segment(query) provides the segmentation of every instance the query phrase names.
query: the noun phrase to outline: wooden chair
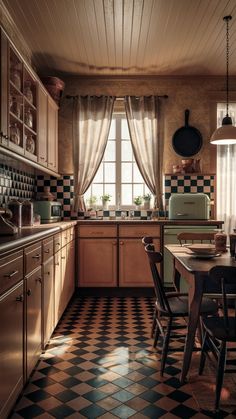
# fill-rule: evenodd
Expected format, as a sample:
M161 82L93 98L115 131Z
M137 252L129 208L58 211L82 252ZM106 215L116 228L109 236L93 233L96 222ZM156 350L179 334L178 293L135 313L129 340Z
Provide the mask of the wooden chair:
M206 352L210 349L218 361L216 381L215 412L218 414L219 410L220 399L226 364L230 364L230 361L226 361L227 351L227 342L236 342L236 309L234 312L234 316L229 316L228 309L227 292L236 282L236 267L216 266L211 269L209 275L210 279L217 286L221 288L221 296L223 303L223 317L214 317L202 319L202 323L204 332L204 338L203 342L200 363L199 372L200 376L203 372L206 356ZM225 372L236 372L236 370L229 369ZM235 359L231 361L235 366ZM235 309L236 307L236 295L235 297Z
M148 244L145 248L149 261L150 267L152 274L155 291L157 297L155 305L156 307L156 312L161 315L155 317L156 325L154 339L154 346L156 345L159 335L161 334L163 338L163 343L161 363L161 375L163 376L169 346L169 342L174 319L188 317L188 297L178 292L171 293L167 294L164 289L157 267L162 261L164 256L159 252L155 251L153 244ZM218 309L217 305L214 301L204 297L202 300L201 312L199 313L203 316L206 316L216 314ZM167 324L165 328L162 323L163 318L167 318Z
M181 245L185 244L189 242L195 243L196 242L202 243L206 242L213 243L214 241L214 237L216 233L212 232L201 232L203 233L197 232L182 232L177 235L177 239L178 239Z

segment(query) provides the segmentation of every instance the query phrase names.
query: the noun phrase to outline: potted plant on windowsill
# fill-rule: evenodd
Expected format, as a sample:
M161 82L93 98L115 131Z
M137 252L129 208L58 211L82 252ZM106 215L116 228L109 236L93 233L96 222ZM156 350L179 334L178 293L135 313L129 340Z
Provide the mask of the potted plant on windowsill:
M110 201L111 195L109 194L105 194L100 197L102 201L103 210L107 210L108 208L108 202Z
M95 210L96 208L97 197L93 195L91 196L89 196L91 197L87 199L87 204L88 208L87 209L88 211Z
M143 195L144 205L144 210L149 210L150 208L150 203L152 195L149 193Z
M135 200L133 201L136 207L136 210L140 210L140 208L143 202L143 197L141 196L137 196L133 199Z

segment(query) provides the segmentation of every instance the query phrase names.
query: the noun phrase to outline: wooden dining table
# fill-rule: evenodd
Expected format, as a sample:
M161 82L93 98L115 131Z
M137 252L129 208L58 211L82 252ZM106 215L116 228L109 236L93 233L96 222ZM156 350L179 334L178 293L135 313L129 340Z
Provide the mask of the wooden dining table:
M219 256L214 257L210 259L200 258L196 257L186 246L176 245L165 245L165 247L171 254L173 258L175 278L177 282L181 276L189 283L188 293L189 307L189 313L185 343L183 361L181 375L180 379L183 384L185 381L190 367L191 359L195 341L195 336L198 324L201 302L204 289L204 284L207 279L207 275L212 267L217 266L232 266L236 267L236 260L230 256L229 250Z

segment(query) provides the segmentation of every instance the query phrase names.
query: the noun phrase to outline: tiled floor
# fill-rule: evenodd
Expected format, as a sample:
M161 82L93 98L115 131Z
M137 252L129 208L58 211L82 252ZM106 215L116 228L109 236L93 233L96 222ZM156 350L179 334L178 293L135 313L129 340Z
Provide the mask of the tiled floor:
M177 350L183 343L183 338L172 342L175 349L168 357L164 378L160 377L160 353L152 347L150 335L153 302L152 298L85 297L87 298L76 298L68 308L54 333L49 347L43 355L12 415L12 419L22 418L31 419L36 417L41 419L66 418L74 419L93 418L111 419L120 418L142 419L147 418L157 419L192 418L215 417L208 409L213 409L214 391L214 373L208 366L203 377L199 378L197 374L199 352L194 353L189 383L180 386L179 375L183 353ZM225 381L222 397L222 417L232 418L236 416L236 394L232 394L236 386L236 378L232 374Z

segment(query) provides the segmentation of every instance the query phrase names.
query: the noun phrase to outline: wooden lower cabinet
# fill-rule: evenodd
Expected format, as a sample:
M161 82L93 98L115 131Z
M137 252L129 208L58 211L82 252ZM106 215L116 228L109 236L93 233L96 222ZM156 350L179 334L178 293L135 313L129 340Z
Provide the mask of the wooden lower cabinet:
M54 255L55 283L55 321L55 326L56 326L61 317L73 294L75 289L75 241L73 240L65 246Z
M44 348L49 341L53 331L55 322L54 321L54 259L52 256L47 262L43 264L43 272L42 295L42 337L43 346Z
M99 239L94 238L90 239L82 238L79 241L79 287L113 287L117 286L117 242L116 238L103 238Z
M1 419L6 419L23 386L23 281L21 281L0 297L0 378L0 415Z
M140 238L126 239L119 239L119 286L124 287L153 287L153 281L147 256L145 253L143 245ZM154 243L156 250L160 250L160 239L154 239Z
M41 266L25 278L25 313L26 311L25 320L25 358L25 381L27 381L38 359L41 352L42 347L41 324L41 318L42 312L41 307L42 277Z

